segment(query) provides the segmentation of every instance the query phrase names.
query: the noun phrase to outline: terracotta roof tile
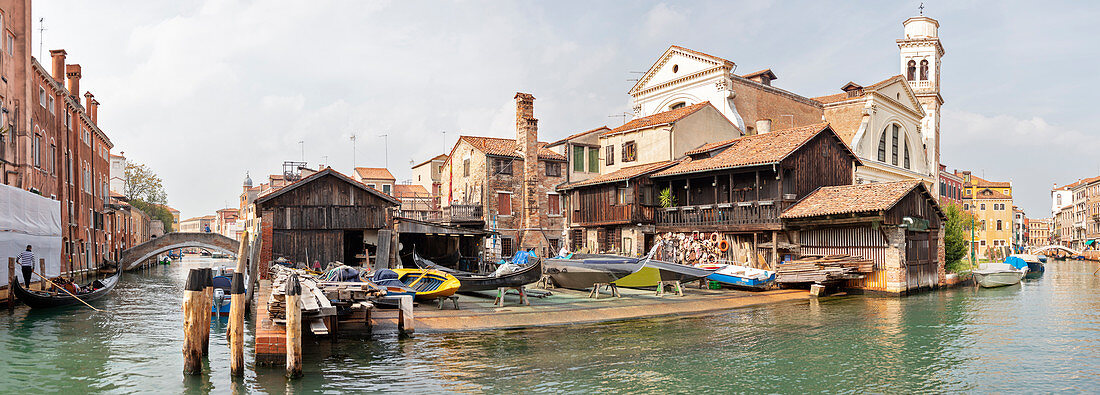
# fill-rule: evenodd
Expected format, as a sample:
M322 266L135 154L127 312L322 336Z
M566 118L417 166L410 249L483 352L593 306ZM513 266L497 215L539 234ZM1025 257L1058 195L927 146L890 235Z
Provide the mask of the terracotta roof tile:
M815 136L827 130L834 134L829 127L828 123L819 123L757 135L747 136L732 140L729 148L710 158L695 160L689 158L670 168L656 173L655 176L667 176L679 174L735 168L776 163L781 161ZM849 154L855 159L854 155L849 150Z
M689 156L703 153L732 145L737 139L732 139L730 140L722 141L718 142L705 144L699 147L688 151L684 154Z
M785 219L802 218L841 214L885 211L891 208L912 190L922 184L920 180L904 180L900 181L838 186L820 188L810 194L785 211L780 217Z
M621 181L644 175L667 168L677 163L677 161L662 161L653 163L626 167L611 173L603 174L597 176L586 180L573 183L562 186L562 189L570 189L579 187L595 185Z
M387 168L382 168L356 167L355 171L361 179L373 179L392 180L396 180Z
M1012 199L1012 197L997 190L986 188L978 191L972 199Z
M418 197L427 198L431 196L427 189L418 184L400 184L394 186L393 192L394 192L393 196L399 199L404 198L413 198Z
M975 175L971 174L970 179L970 183L972 187L979 188L1011 188L1011 182L1007 182L991 181L984 179ZM964 176L960 173L956 173L957 176L961 177Z
M519 159L523 159L518 150L517 140L511 139L488 137L461 136L459 140L465 140L473 146L488 155L511 157ZM539 151L538 154L539 159L557 160L564 161L566 160L565 156L546 148L547 143L543 142L538 142Z
M445 160L448 158L446 154L441 154L432 158L420 163L413 166L410 168L417 168L436 160Z
M584 136L591 133L598 132L602 133L611 130L605 125L603 126L586 131L574 134L550 143L549 142L548 146L555 146L561 144L570 140Z
M904 77L900 75L895 75L875 83L869 86L862 87L862 89L856 94L845 92L812 98L814 100L824 104L828 104L845 101L866 96L870 92L875 91L889 84L898 79L904 80ZM859 86L850 81L845 87L852 85Z
M764 75L769 75L772 80L778 79L772 70L768 68L751 73L742 75L743 78L750 79L757 76Z
M606 132L601 133L601 136L615 134L629 131L672 123L680 120L708 106L714 107L708 101L663 112L641 118L634 119L621 126Z

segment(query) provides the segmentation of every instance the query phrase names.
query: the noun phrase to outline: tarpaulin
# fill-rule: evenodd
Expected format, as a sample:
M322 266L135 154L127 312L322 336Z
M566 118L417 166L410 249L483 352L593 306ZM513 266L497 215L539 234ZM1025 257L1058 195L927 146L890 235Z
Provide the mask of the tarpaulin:
M9 276L8 271L8 258L15 258L30 244L35 256L35 272L40 271L39 260L44 258L46 266L45 276L60 276L62 243L60 202L17 188L0 184L0 261L0 285L7 285ZM21 271L17 268L17 277L22 276ZM35 275L31 280L38 279Z

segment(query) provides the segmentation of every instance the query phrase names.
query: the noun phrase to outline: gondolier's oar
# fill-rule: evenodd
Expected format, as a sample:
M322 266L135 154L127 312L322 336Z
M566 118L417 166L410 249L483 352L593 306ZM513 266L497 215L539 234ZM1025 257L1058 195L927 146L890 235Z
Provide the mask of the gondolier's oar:
M41 279L49 283L56 288L60 289L68 294L85 305L97 312L101 312L102 311L92 306L66 289L57 285L43 275L32 270L32 273L39 275Z

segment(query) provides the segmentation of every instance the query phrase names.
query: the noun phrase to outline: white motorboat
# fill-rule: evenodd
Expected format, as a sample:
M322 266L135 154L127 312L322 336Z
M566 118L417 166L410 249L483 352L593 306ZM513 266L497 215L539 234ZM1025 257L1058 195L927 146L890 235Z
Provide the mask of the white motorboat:
M1027 268L1026 263L1021 269L1007 263L989 263L984 265L986 267L972 272L975 280L981 287L989 288L1007 286L1018 284L1027 273Z

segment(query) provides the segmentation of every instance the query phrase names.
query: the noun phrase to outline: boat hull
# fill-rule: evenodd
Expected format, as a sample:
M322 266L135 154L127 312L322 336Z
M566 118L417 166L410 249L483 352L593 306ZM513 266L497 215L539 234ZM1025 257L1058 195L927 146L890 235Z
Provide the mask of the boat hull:
M679 281L683 283L700 279L713 273L713 270L699 268L660 261L649 260L640 262L641 267L637 268L634 272L629 275L614 281L617 286L632 288L643 288L656 287L660 281Z
M975 280L981 287L990 288L1000 287L1014 285L1020 283L1025 274L1024 272L1020 271L974 271L973 274Z
M60 307L81 304L80 300L66 294L62 291L57 295L50 295L36 291L32 291L24 289L21 283L17 281L12 284L11 288L16 297L29 307L34 308L45 308ZM79 294L80 299L86 302L97 300L107 295L117 284L119 279L120 273L116 272L114 276L102 280L98 280L102 285L102 287L92 292L84 294Z
M454 295L458 290L460 286L460 281L451 274L437 270L423 269L390 269L399 274L399 280L407 286L415 291L415 299L420 300L430 300Z
M569 289L589 289L596 283L609 283L629 275L637 269L637 265L623 261L617 262L605 259L546 259L544 263L544 272L549 276L556 286Z
M455 270L438 265L432 261L421 258L414 252L413 259L415 264L423 269L431 269L443 271L451 274L461 283L457 292L470 292L492 290L505 287L512 288L519 287L537 282L541 278L543 265L541 258L516 272L494 277Z

